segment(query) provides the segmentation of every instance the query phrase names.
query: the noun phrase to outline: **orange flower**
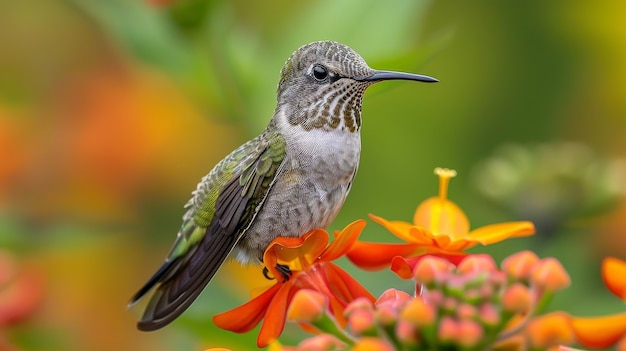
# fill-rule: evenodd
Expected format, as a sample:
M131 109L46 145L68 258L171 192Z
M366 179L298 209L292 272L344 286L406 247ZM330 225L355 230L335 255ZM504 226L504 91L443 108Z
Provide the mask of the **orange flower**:
M265 347L280 336L284 327L287 311L293 297L301 289L317 290L329 298L329 309L342 325L346 325L342 310L353 300L363 296L373 302L374 298L363 286L338 266L331 262L347 253L356 241L365 225L365 221L357 220L335 235L335 240L328 246L329 236L324 229L316 229L299 238L277 238L269 245L264 254L264 263L275 277L281 277L280 273L274 268L279 264L288 266L293 274L285 281L277 279L275 284L264 292L243 305L214 316L213 321L220 328L240 333L246 332L252 329L263 319L257 342L258 347Z
M626 335L626 313L623 313L606 316L590 317L577 317L573 318L572 323L578 342L586 347L599 349L609 347L615 344Z
M356 242L348 255L349 259L358 266L364 269L376 270L388 266L397 257L393 263L396 269L405 270L415 265L415 258L428 254L444 257L454 262L458 262L464 255L465 250L478 244L487 245L501 241L508 238L532 235L535 231L533 224L527 221L502 223L485 226L470 231L469 222L464 212L454 203L447 199L447 192L449 180L457 174L454 170L437 168L434 173L440 177L439 196L430 198L421 203L416 210L412 223L400 221L388 221L380 217L369 215L373 220L382 225L393 234L407 243L401 244L388 244L364 242Z
M626 312L611 315L594 317L574 317L572 321L573 328L579 343L586 347L593 348L606 348L616 344L619 341L626 338ZM602 266L602 278L609 289L617 296L622 299L625 299L626 285L624 278L626 275L626 262L610 257L604 260Z

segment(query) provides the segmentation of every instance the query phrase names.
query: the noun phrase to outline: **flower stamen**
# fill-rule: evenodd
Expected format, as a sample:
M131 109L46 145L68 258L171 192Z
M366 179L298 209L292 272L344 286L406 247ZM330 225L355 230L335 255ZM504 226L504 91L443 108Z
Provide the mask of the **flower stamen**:
M439 177L440 182L439 183L439 197L442 202L447 200L447 195L448 185L451 178L455 177L457 174L456 170L445 168L437 167L434 171L435 175Z

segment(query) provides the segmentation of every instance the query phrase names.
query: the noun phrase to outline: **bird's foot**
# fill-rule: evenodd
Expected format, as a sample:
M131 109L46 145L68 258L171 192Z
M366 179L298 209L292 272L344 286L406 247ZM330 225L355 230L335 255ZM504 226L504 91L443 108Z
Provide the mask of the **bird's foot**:
M274 277L270 276L270 271L267 266L263 268L263 274L266 279L271 280L276 279L276 276L279 275L283 278L283 283L289 280L292 274L292 272L289 267L290 266L280 264L276 264L275 268L271 271L274 275Z

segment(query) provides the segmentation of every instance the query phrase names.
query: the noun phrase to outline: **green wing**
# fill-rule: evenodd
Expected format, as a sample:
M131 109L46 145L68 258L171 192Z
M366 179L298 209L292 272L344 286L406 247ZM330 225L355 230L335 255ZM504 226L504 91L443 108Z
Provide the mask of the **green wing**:
M236 151L215 167L217 173L230 171L235 173L225 182L211 181L210 173L207 180L211 186L204 191L199 187L194 194L198 201L190 201L191 209L186 215L177 239L166 261L146 284L137 293L131 300L131 306L155 286L156 290L150 300L142 318L137 325L138 329L146 331L155 330L167 325L185 311L193 302L212 278L249 226L261 207L273 183L285 156L285 141L279 134L268 138L263 135L243 146L243 150ZM252 155L248 153L246 159L236 167L231 167L240 158L238 151L249 151L251 144L259 146ZM224 174L216 174L215 179L224 179Z

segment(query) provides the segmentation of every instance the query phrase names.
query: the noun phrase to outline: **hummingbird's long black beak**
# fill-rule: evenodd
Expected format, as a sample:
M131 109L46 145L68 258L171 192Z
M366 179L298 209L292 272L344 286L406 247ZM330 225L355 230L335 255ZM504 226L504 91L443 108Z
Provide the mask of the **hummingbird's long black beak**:
M388 71L375 71L374 74L367 77L363 77L353 78L354 80L359 81L370 82L374 82L386 80L408 80L426 82L431 83L439 81L437 79L429 76L409 73L402 72Z

